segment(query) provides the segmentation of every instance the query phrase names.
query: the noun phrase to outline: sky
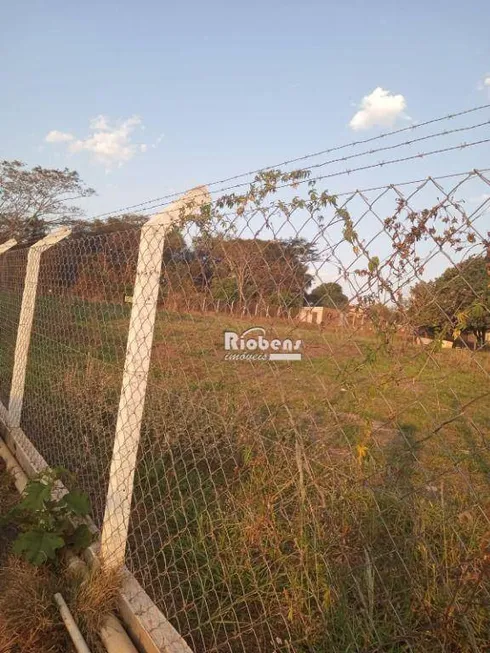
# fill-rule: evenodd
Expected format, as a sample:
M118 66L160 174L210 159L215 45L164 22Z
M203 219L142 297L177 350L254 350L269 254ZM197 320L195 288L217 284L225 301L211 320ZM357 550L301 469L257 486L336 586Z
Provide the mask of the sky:
M2 104L0 126L0 157L46 166L74 168L98 193L82 205L90 216L264 166L490 102L490 5L487 0L475 0L465 5L453 0L403 3L384 0L340 2L275 0L239 2L218 1L177 3L143 0L137 3L89 0L79 3L56 0L19 0L3 4L0 40ZM485 167L490 164L489 144L327 180L330 192ZM417 144L416 152L490 137L489 125L464 133ZM416 137L445 128L462 127L490 119L490 110L414 132ZM370 162L399 156L397 151L371 157ZM341 171L347 166L335 163L328 171ZM404 155L416 150L404 148Z

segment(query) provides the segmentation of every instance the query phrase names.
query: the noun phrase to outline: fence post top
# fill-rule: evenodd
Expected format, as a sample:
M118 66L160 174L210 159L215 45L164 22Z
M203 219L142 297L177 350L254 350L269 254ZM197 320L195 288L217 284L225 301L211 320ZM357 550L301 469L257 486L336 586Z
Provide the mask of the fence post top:
M169 227L176 223L180 216L180 212L187 207L189 208L189 215L193 214L204 205L211 203L211 197L207 186L198 186L188 191L180 198L167 207L161 212L151 217L143 227L161 225Z
M17 243L16 239L10 239L4 243L0 245L0 254L2 254L10 249L16 245Z
M45 249L54 245L63 239L71 234L72 230L69 226L62 226L52 232L32 245L31 249L41 248Z

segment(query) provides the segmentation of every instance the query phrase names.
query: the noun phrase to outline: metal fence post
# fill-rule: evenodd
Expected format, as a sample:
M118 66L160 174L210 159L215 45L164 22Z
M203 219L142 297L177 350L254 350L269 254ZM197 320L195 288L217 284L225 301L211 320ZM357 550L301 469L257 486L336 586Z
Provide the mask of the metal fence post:
M136 464L150 363L165 238L166 234L178 221L183 211L189 206L198 207L211 201L206 187L200 187L190 191L180 199L172 204L163 212L153 217L142 227L127 344L124 368L107 496L101 539L101 556L108 565L117 568L124 564Z
M72 233L69 227L61 227L34 244L29 248L23 294L17 333L9 406L9 424L13 429L20 426L24 392L28 353L30 342L35 306L41 258L42 253Z

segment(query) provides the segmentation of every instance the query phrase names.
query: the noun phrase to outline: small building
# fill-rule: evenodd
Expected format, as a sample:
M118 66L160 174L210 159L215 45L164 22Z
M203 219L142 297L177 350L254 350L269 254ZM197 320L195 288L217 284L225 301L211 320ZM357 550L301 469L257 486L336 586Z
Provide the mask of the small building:
M304 322L312 324L316 324L321 325L323 322L324 307L302 307L298 315L299 322Z
M363 309L357 306L349 307L344 310L340 310L332 308L326 307L307 306L301 308L298 315L299 321L311 324L336 326L345 328L349 327L364 326L366 315Z

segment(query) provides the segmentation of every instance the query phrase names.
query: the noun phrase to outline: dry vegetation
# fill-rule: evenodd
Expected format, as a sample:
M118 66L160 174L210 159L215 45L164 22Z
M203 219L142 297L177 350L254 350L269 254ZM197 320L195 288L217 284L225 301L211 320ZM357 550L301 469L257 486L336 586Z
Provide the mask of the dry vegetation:
M244 330L250 323L225 316L159 312L133 507L128 565L194 650L302 652L357 651L472 652L484 650L489 638L489 523L488 476L490 468L488 383L490 364L487 352L426 350L400 339L388 344L371 333L320 330L286 323L263 323L271 336L304 338L305 360L296 364L223 361L222 341L224 329ZM47 324L56 315L56 325L47 335L39 327L32 341L23 426L48 460L72 469L92 499L95 517L100 523L113 438L128 308L77 302L59 304L54 298L42 304ZM90 343L86 351L80 353L79 342Z
M11 556L0 570L0 586L2 590L0 597L0 650L11 653L59 653L73 650L53 597L56 592L60 591L60 585L55 575L48 568L36 568Z
M60 592L65 599L85 639L94 653L106 651L97 635L108 614L116 610L118 592L121 584L120 574L116 571L108 572L102 568L92 569L87 576L70 572L60 562L55 565L36 567L9 554L10 545L15 535L15 528L0 526L0 653L69 653L74 650L54 599L54 594ZM0 459L0 516L5 514L19 499L10 476Z
M35 567L10 555L0 568L0 652L5 653L66 653L74 650L53 597L58 591L62 594L90 648L95 653L104 653L105 649L98 635L101 626L108 614L115 611L120 581L119 574L92 570L87 578L71 578L62 567Z

